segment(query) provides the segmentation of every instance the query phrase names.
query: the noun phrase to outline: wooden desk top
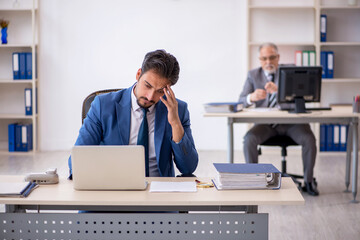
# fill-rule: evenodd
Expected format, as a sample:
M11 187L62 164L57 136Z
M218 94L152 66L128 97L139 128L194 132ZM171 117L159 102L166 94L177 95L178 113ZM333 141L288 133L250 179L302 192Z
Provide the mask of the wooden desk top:
M50 185L41 185L36 189L26 198L10 198L4 197L0 198L0 204L31 205L56 205L107 206L230 206L253 205L300 205L304 204L304 199L294 183L290 178L282 178L282 185L280 190L237 190L219 191L215 188L198 188L197 193L150 193L148 188L144 191L77 191L73 189L72 181L60 177L60 184ZM196 178L148 178L148 182L155 181L194 181ZM0 181L4 182L19 181L23 181L23 176L16 176L0 175ZM205 178L197 178L203 181L208 181L211 179Z

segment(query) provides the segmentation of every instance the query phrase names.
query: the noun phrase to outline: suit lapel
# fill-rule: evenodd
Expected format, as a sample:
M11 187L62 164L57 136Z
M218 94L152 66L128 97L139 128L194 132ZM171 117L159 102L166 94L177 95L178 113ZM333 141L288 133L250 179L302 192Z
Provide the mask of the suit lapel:
M119 131L121 141L122 142L120 143L125 145L129 144L130 133L131 113L131 96L132 86L124 91L123 95L118 103L116 103L116 114Z

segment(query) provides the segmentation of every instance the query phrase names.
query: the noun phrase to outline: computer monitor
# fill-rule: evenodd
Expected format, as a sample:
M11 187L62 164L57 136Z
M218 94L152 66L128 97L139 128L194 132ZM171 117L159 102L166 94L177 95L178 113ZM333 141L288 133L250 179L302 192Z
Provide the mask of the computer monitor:
M299 113L306 113L305 102L320 102L321 87L321 83L322 67L294 67L279 67L279 73L278 92L277 99L278 103L295 103L295 108L288 112Z

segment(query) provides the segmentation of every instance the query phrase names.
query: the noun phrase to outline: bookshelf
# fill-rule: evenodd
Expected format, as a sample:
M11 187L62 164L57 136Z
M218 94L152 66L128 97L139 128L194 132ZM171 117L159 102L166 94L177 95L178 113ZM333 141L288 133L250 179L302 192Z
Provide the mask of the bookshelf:
M353 96L357 95L360 88L360 69L358 66L360 62L360 16L360 0L356 6L349 6L348 1L338 0L278 0L274 1L258 0L248 0L248 20L249 24L248 33L248 66L248 70L260 66L259 62L257 58L259 45L264 42L273 42L278 45L280 56L280 63L294 63L294 54L296 50L316 52L316 63L320 66L320 51L334 51L334 78L329 79L323 78L321 105L326 105L340 103L346 103L351 104ZM320 14L327 14L327 42L320 42ZM340 93L339 88L344 91Z
M329 106L331 104L351 104L354 96L359 94L360 84L360 37L360 1L354 6L348 5L348 1L342 0L276 0L272 1L262 0L248 0L247 7L248 28L247 49L247 69L249 70L260 66L258 58L258 47L264 42L272 42L278 45L280 57L280 64L295 63L295 51L315 51L316 55L316 65L320 65L320 51L334 51L334 78L328 79L324 78L322 83L321 104L311 104L314 105ZM327 14L327 42L320 42L320 18L321 14ZM319 124L311 124L316 137L319 138Z
M8 124L13 123L22 123L26 124L31 123L33 126L33 151L27 153L35 152L38 148L37 144L38 140L38 118L36 101L38 92L38 80L36 75L37 69L36 55L38 51L38 0L4 0L0 2L0 19L9 20L7 44L0 44L0 153L8 153ZM15 52L32 52L32 79L13 80L12 55ZM25 103L24 94L25 88L32 88L32 115L25 115ZM17 154L18 152L11 152L11 154ZM24 154L23 151L18 154Z

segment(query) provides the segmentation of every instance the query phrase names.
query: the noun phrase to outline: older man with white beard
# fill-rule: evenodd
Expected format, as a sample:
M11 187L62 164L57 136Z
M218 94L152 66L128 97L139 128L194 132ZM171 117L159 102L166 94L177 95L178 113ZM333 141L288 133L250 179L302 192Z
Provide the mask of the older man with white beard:
M315 165L316 153L316 142L315 137L308 124L256 124L248 131L244 138L244 155L247 163L258 163L258 153L257 146L274 136L278 135L289 136L298 144L302 146L302 155L304 175L304 180L307 193L313 196L320 195L313 182L313 170ZM259 48L259 58L261 67L250 70L242 92L239 99L246 107L252 106L266 108L276 107L278 104L276 101L278 78L278 69L280 56L276 45L272 43L264 43Z

